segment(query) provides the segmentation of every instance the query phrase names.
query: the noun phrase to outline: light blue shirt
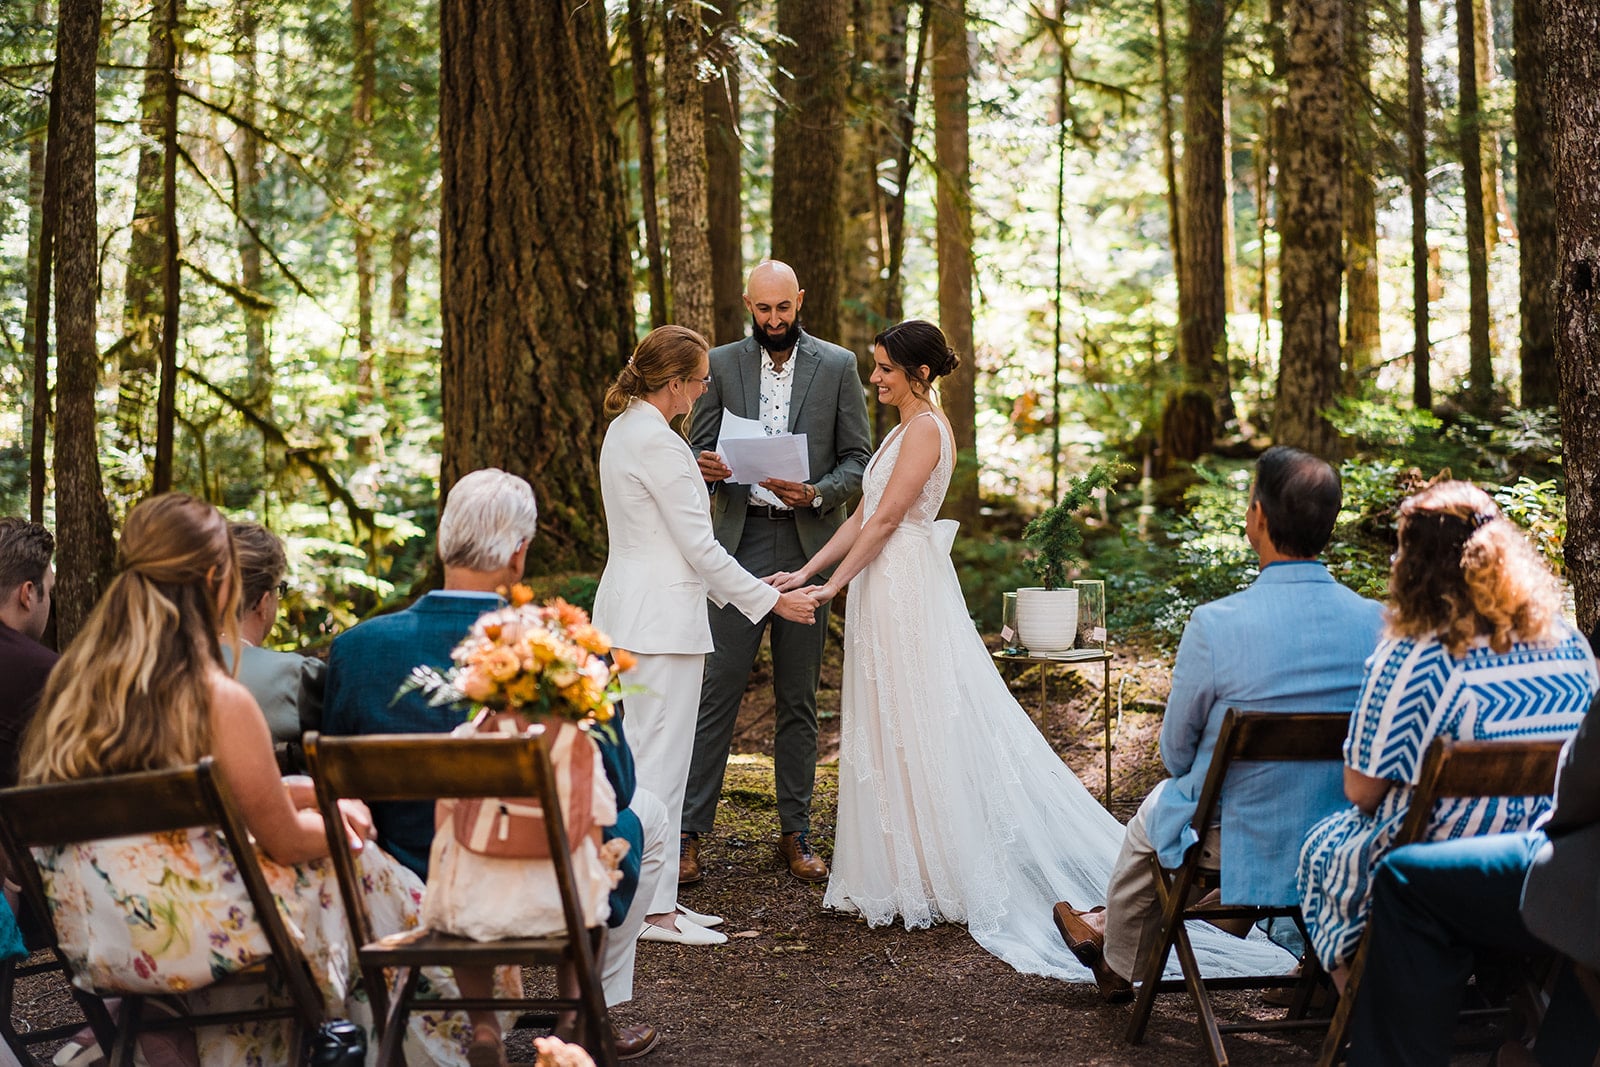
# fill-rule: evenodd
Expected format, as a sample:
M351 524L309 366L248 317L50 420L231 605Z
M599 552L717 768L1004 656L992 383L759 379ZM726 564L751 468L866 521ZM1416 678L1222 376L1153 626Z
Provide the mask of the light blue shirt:
M1287 561L1268 565L1248 589L1197 608L1186 625L1177 655L1160 740L1162 759L1172 777L1157 785L1147 817L1147 830L1164 867L1176 868L1197 838L1192 823L1224 716L1229 708L1256 711L1352 711L1359 696L1366 662L1378 644L1382 606L1341 586L1318 561ZM1243 764L1232 769L1222 800L1222 896L1227 903L1274 905L1296 903L1295 864L1307 829L1319 819L1344 806L1341 763Z

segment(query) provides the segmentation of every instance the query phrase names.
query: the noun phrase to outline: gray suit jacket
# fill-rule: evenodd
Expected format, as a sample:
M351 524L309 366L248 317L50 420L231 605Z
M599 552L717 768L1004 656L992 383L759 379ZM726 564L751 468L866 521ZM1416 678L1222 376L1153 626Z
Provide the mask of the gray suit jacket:
M792 359L796 360L789 412L789 431L806 434L812 484L818 487L822 507L797 509L796 524L801 545L809 556L820 550L845 519L849 506L859 497L863 472L872 452L870 422L855 357L845 348L820 340L802 331ZM715 348L710 351L711 386L695 406L689 439L695 452L716 450L724 408L741 417L760 419L761 350L752 337ZM736 552L742 536L749 497L749 486L725 482L713 486L712 517L715 536L730 554Z
M1566 745L1557 778L1554 807L1544 829L1549 839L1534 859L1524 884L1521 911L1524 922L1532 933L1564 954L1593 969L1600 969L1600 728L1596 724L1598 697L1575 735Z
M255 698L266 719L275 742L299 741L303 732L319 729L322 717L325 662L312 657L243 644L236 678ZM225 662L231 661L231 649L224 643L223 654Z

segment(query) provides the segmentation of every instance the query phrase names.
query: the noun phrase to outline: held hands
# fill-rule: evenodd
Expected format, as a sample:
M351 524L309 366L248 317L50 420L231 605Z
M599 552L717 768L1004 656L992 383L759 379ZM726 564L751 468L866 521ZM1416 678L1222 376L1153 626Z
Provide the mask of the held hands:
M802 572L778 572L761 579L765 583L773 586L783 593L802 588L809 581L809 577Z
M710 451L701 451L697 458L697 463L703 479L708 482L719 482L730 477L732 472L718 453Z
M760 486L770 491L785 505L791 508L809 508L815 495L814 487L806 483L772 478L759 482Z
M813 624L815 620L815 602L810 591L802 588L782 593L773 609L778 616L789 621L807 625Z
M365 840L375 840L376 835L371 813L366 804L359 800L351 799L341 799L337 802L344 821L347 835L352 852L359 852L363 849Z

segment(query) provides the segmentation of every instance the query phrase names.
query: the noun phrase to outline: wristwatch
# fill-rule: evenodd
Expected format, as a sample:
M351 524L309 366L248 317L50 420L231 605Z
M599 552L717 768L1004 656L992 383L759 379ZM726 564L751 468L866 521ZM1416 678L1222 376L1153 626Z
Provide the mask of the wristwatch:
M812 493L810 505L814 509L820 511L822 508L822 499L819 487L814 484L807 483Z

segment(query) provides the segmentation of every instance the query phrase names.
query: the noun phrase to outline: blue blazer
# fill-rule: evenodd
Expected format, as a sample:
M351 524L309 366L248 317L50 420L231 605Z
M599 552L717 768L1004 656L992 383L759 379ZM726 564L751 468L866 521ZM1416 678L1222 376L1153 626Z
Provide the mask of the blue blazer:
M1382 606L1341 586L1318 561L1271 563L1247 589L1197 608L1186 625L1177 655L1160 740L1162 759L1172 777L1158 784L1147 814L1147 829L1164 867L1177 867L1198 837L1191 825L1222 722L1228 709L1275 711L1352 711L1359 697L1366 662L1378 645ZM1315 821L1345 806L1341 764L1264 764L1235 766L1222 797L1222 896L1229 903L1275 905L1299 902L1294 872L1305 833Z
M504 600L492 593L433 591L404 611L368 620L335 639L330 652L325 692L322 731L330 736L422 732L448 732L467 718L461 707L430 707L422 694L414 691L395 701L395 695L415 666L424 665L443 671L451 667L450 651L484 612L503 606ZM611 925L621 924L637 887L643 844L642 825L628 806L636 786L633 762L619 715L615 721L616 742L597 731L594 735L617 800L618 823L604 830L605 839L620 837L630 842L629 852L621 864L623 878L611 894ZM373 803L372 808L379 846L425 880L434 829L433 804L425 802Z

